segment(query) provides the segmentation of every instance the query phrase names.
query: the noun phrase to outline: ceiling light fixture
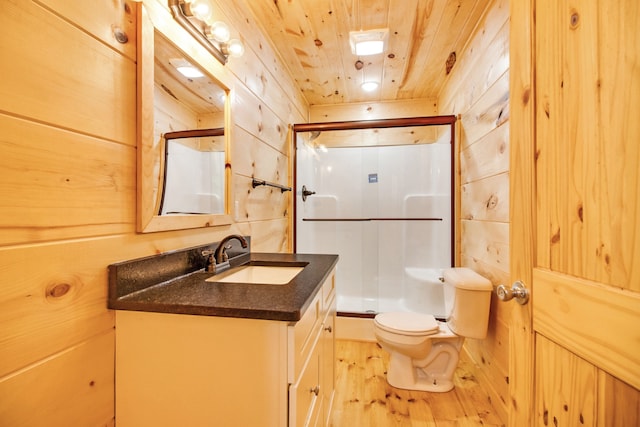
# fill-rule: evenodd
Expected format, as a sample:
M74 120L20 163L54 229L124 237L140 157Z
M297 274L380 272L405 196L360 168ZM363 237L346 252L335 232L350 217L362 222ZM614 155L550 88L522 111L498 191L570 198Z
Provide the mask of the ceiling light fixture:
M353 54L360 56L379 54L385 51L389 31L386 29L378 29L362 31L351 31L349 34L350 45Z
M361 84L361 88L365 91L367 92L371 92L375 90L379 87L379 83L375 81L366 81Z
M210 0L168 0L169 7L174 19L215 57L219 61L225 65L229 56L238 57L244 53L244 47L241 41L237 39L230 40L231 33L229 27L223 21L217 21L211 22L213 19L213 6Z
M197 78L204 77L204 75L199 69L194 66L189 62L183 58L172 58L168 61L174 68L184 76L188 78Z

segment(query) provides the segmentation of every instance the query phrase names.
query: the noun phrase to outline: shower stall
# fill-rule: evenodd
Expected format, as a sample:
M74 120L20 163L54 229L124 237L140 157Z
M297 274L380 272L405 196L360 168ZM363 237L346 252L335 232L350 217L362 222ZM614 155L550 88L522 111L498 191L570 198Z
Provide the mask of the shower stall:
M441 278L443 269L453 265L453 238L452 155L454 144L454 116L420 118L428 124L408 119L367 122L345 122L322 124L295 125L296 145L296 240L296 253L334 253L340 256L337 269L337 309L339 314L364 317L385 311L414 311L444 316L444 304Z

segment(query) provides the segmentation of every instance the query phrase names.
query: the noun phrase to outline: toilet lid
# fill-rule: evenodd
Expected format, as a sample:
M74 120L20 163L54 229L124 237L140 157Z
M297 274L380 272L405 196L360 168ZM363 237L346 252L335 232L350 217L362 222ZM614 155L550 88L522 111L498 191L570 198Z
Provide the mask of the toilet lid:
M433 315L408 312L388 312L376 315L374 321L380 328L387 331L405 335L430 335L439 332L439 325Z

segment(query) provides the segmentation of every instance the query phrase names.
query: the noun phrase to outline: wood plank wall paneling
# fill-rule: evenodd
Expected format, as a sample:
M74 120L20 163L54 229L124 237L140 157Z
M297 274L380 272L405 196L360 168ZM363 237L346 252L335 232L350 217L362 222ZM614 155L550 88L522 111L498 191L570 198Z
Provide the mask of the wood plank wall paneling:
M136 61L136 24L135 13L128 1L124 0L114 0L110 2L83 2L77 3L64 0L32 0L36 3L40 4L62 19L71 22L80 29L84 29L91 34L132 60ZM103 24L105 20L111 23L108 27Z
M380 102L371 103L367 102L344 104L314 105L310 107L310 122L324 122L366 120L427 116L432 116L437 115L437 101L433 99L415 99L411 100L407 100Z
M34 365L28 369L4 378L0 382L0 425L8 426L104 426L113 424L113 417L115 380L113 370L115 360L114 345L115 339L113 327Z
M292 123L276 113L262 100L256 94L249 91L242 87L238 87L233 95L231 111L242 111L243 115L236 115L232 116L232 122L250 135L252 135L258 139L263 143L271 146L285 155L289 155L289 149L287 137L288 124ZM246 143L245 136L239 136L234 139L232 148Z
M0 167L3 171L2 183L0 189L4 195L0 200L0 207L4 213L0 217L0 245L37 242L131 232L135 225L135 148L129 145L89 136L57 127L6 115L0 115L0 124L3 134L0 140Z
M240 212L249 212L249 218L222 227L144 234L136 234L136 41L135 4L130 0L87 2L80 0L9 0L0 2L0 50L6 60L0 61L0 212L0 386L0 426L112 426L114 422L114 313L107 309L107 266L112 263L219 240L230 233L252 235L253 250L283 252L292 248L287 195L276 194L273 199L240 197L237 204ZM246 190L248 178L255 170L282 184L290 181L288 124L307 120L307 107L279 59L231 2L218 2L231 12L227 21L236 35L240 32L247 48L244 59L231 59L225 69L240 102L233 105L232 149L237 154L232 185ZM129 37L126 43L115 41L115 30L119 28ZM253 153L252 164L247 163L246 153Z
M287 123L297 123L301 120L306 120L308 116L308 106L301 92L294 88L294 80L289 70L282 61L280 55L274 51L272 46L259 29L260 25L253 21L251 10L247 3L255 0L237 0L232 2L224 0L214 0L223 17L233 23L234 33L245 45L247 50L241 58L230 59L229 69L243 85L262 101L266 107L277 113L281 120Z
M449 76L447 84L443 88L438 98L439 107L440 111L453 111L461 113L469 109L505 71L509 70L509 5L508 0L495 0L488 7L483 18L478 24L473 36L463 50L461 54L457 55L457 60Z
M113 141L134 146L135 124L135 93L113 89L135 85L135 62L106 44L47 10L31 2L26 5L11 1L5 1L0 4L0 22L3 36L0 40L0 50L5 58L0 65L3 77L0 81L0 110L21 117ZM16 84L16 82L29 82L29 84ZM103 18L108 19L110 14L105 14ZM116 104L120 108L111 108Z
M461 265L469 267L491 280L494 286L508 282L509 278L509 96L509 19L508 0L496 0L490 3L467 46L457 55L458 59L438 100L438 114L460 114L458 124L460 131L459 153L460 173L459 178L461 239L459 248ZM501 302L492 294L490 322L487 339L481 340L466 340L465 347L477 366L475 374L489 394L493 407L504 422L508 419L509 385L509 325L510 305Z

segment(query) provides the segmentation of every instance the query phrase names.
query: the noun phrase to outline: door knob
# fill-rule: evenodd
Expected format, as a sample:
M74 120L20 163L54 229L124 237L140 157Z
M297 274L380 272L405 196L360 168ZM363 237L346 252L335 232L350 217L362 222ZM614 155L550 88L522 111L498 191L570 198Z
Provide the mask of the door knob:
M515 298L516 302L517 302L521 305L525 305L529 300L529 291L526 287L523 282L519 281L515 281L510 289L503 285L499 285L496 289L496 293L498 297L501 301L508 301Z

